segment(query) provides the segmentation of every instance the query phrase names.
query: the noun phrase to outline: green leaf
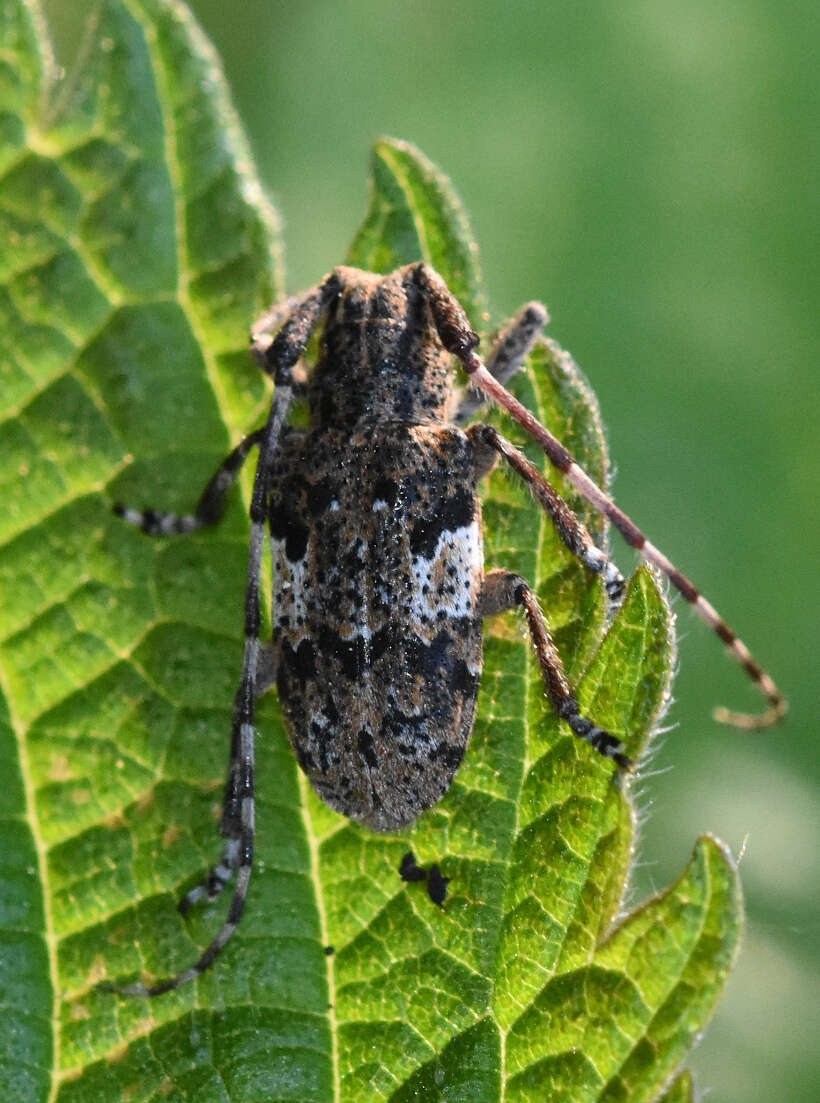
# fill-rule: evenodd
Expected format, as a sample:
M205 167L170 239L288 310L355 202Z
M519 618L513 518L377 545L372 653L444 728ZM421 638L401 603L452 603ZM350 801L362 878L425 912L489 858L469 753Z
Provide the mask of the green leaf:
M348 253L346 263L368 270L386 274L407 263L424 260L439 272L462 305L476 328L480 330L486 318L477 250L463 206L448 178L411 143L383 138L375 144L371 159L370 194L368 210Z
M244 350L250 322L282 289L275 219L261 195L214 56L182 5L164 0L109 0L100 7L75 76L59 86L34 0L8 0L0 9L0 381L0 446L4 509L0 521L0 756L7 780L0 798L0 1097L17 1100L393 1100L683 1100L692 1096L686 1076L666 1087L714 1007L737 945L741 901L734 866L719 844L705 837L677 884L630 915L620 916L635 839L630 784L556 722L516 615L488 622L479 716L468 755L447 798L404 835L375 837L323 807L298 771L273 698L259 709L258 862L244 922L214 967L196 983L152 1001L121 998L96 986L100 980L169 975L192 962L223 920L224 901L182 920L175 903L219 856L217 825L233 693L240 665L247 522L239 496L219 530L152 542L111 516L113 500L185 510L231 443L261 416L267 392ZM638 571L611 626L601 585L574 562L520 484L496 470L483 499L487 564L515 569L534 582L586 711L641 755L668 699L674 650L669 611L650 570ZM348 260L381 271L423 256L445 275L477 322L483 321L475 245L450 183L411 146L383 140L374 152L371 205ZM607 483L606 447L594 398L570 356L544 340L514 384L518 395L567 442L594 477ZM444 908L434 907L423 884L403 884L396 870L408 848L452 878ZM601 544L605 525L564 488ZM504 422L537 464L544 458Z
M659 1103L694 1103L695 1096L691 1074L688 1072L684 1072L674 1080L659 1099Z

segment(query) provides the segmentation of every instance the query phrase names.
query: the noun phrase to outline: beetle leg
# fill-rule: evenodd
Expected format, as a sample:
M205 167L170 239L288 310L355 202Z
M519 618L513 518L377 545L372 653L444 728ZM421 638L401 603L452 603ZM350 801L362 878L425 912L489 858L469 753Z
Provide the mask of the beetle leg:
M223 461L206 486L193 513L181 515L159 512L150 508L138 511L118 503L114 505L113 511L127 522L138 527L146 534L157 535L184 534L200 528L217 524L225 513L228 493L233 486L251 449L260 442L264 429L260 428L244 438Z
M499 383L506 386L519 370L549 318L547 310L541 303L533 301L525 305L499 332L487 361L487 369ZM487 405L487 399L480 391L469 388L460 397L453 419L456 425L466 425L481 408Z
M624 752L624 744L617 738L581 715L578 700L567 679L562 661L534 592L524 578L510 571L499 569L488 572L484 577L479 608L481 616L491 616L517 606L524 608L531 640L542 672L547 695L558 716L567 722L574 734L588 743L601 755L614 761L621 767L630 768L631 762Z
M609 599L614 604L620 603L625 589L625 579L613 561L595 545L587 529L551 484L520 450L489 425L477 424L467 429L467 435L474 447L479 474L490 467L498 454L522 477L536 500L547 513L563 543L588 568L601 576Z

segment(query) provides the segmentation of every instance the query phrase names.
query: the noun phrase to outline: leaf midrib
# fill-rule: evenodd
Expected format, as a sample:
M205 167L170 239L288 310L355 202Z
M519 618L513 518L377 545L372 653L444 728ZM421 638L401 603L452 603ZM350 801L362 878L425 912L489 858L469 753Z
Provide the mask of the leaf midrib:
M297 772L299 790L301 798L300 813L310 853L311 878L315 893L317 910L319 918L319 933L322 946L326 948L329 944L326 903L324 896L324 885L321 877L319 856L321 841L314 829L312 819L309 812L309 781L300 768ZM328 992L328 1004L327 1017L331 1049L331 1064L333 1084L333 1103L341 1103L341 1086L340 1082L338 1024L336 1013L335 954L325 954L326 973Z
M403 172L389 145L382 143L379 148L379 154L389 165L396 178L400 180L405 191L409 195L413 195L413 189L409 182L409 177L407 173ZM419 242L421 256L430 256L430 249L425 226L419 217L416 205L409 203L408 205Z

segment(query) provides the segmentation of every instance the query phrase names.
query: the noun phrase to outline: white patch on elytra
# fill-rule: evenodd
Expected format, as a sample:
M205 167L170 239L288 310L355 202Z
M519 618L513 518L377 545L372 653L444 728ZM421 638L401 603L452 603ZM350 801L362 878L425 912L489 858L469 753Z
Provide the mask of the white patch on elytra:
M302 629L307 617L307 605L304 583L308 565L308 548L301 559L292 562L285 553L285 540L271 539L271 548L274 572L273 595L273 619L275 624L279 624L283 616L289 618L288 633L293 639L305 634Z
M420 619L434 617L442 608L451 617L475 616L475 599L483 572L483 553L478 521L474 520L469 525L441 532L431 558L419 555L412 557L412 568L414 579L413 613ZM465 586L466 580L472 580L473 585Z

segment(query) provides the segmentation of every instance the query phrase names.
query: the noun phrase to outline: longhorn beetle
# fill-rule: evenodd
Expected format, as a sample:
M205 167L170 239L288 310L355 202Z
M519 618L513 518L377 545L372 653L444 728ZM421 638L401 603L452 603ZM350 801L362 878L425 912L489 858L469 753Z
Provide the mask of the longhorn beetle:
M660 569L726 645L769 701L759 717L719 710L716 718L747 730L775 723L787 709L783 696L713 607L576 463L568 451L505 387L548 319L544 306L530 302L502 332L485 366L475 349L480 340L439 274L421 262L384 276L340 266L307 294L273 309L252 331L252 352L276 386L267 422L240 442L211 478L193 514L180 516L115 506L116 513L148 534L185 533L220 521L229 491L252 447L260 448L252 494L243 668L236 697L221 831L227 840L222 861L179 905L184 912L205 895L211 900L236 876L227 919L197 963L152 987L134 983L118 992L154 997L196 977L210 966L238 926L248 893L254 846L254 711L256 698L275 683L295 753L316 792L329 806L379 832L405 828L447 792L470 739L482 666L482 618L521 606L552 706L575 734L619 768L630 768L622 743L582 714L529 581L503 568L484 571L478 484L500 457L524 480L571 552L602 579L613 602L622 596L625 579L539 470L493 427L480 423L461 428L479 405L473 392L460 400L453 390L452 365L454 356L483 400L492 400L509 413L543 449L549 459L648 561ZM266 525L271 535L273 570L273 644L260 644L260 573ZM306 397L311 417L305 430L286 424L293 397ZM308 374L300 363L318 327L323 329L318 361Z

